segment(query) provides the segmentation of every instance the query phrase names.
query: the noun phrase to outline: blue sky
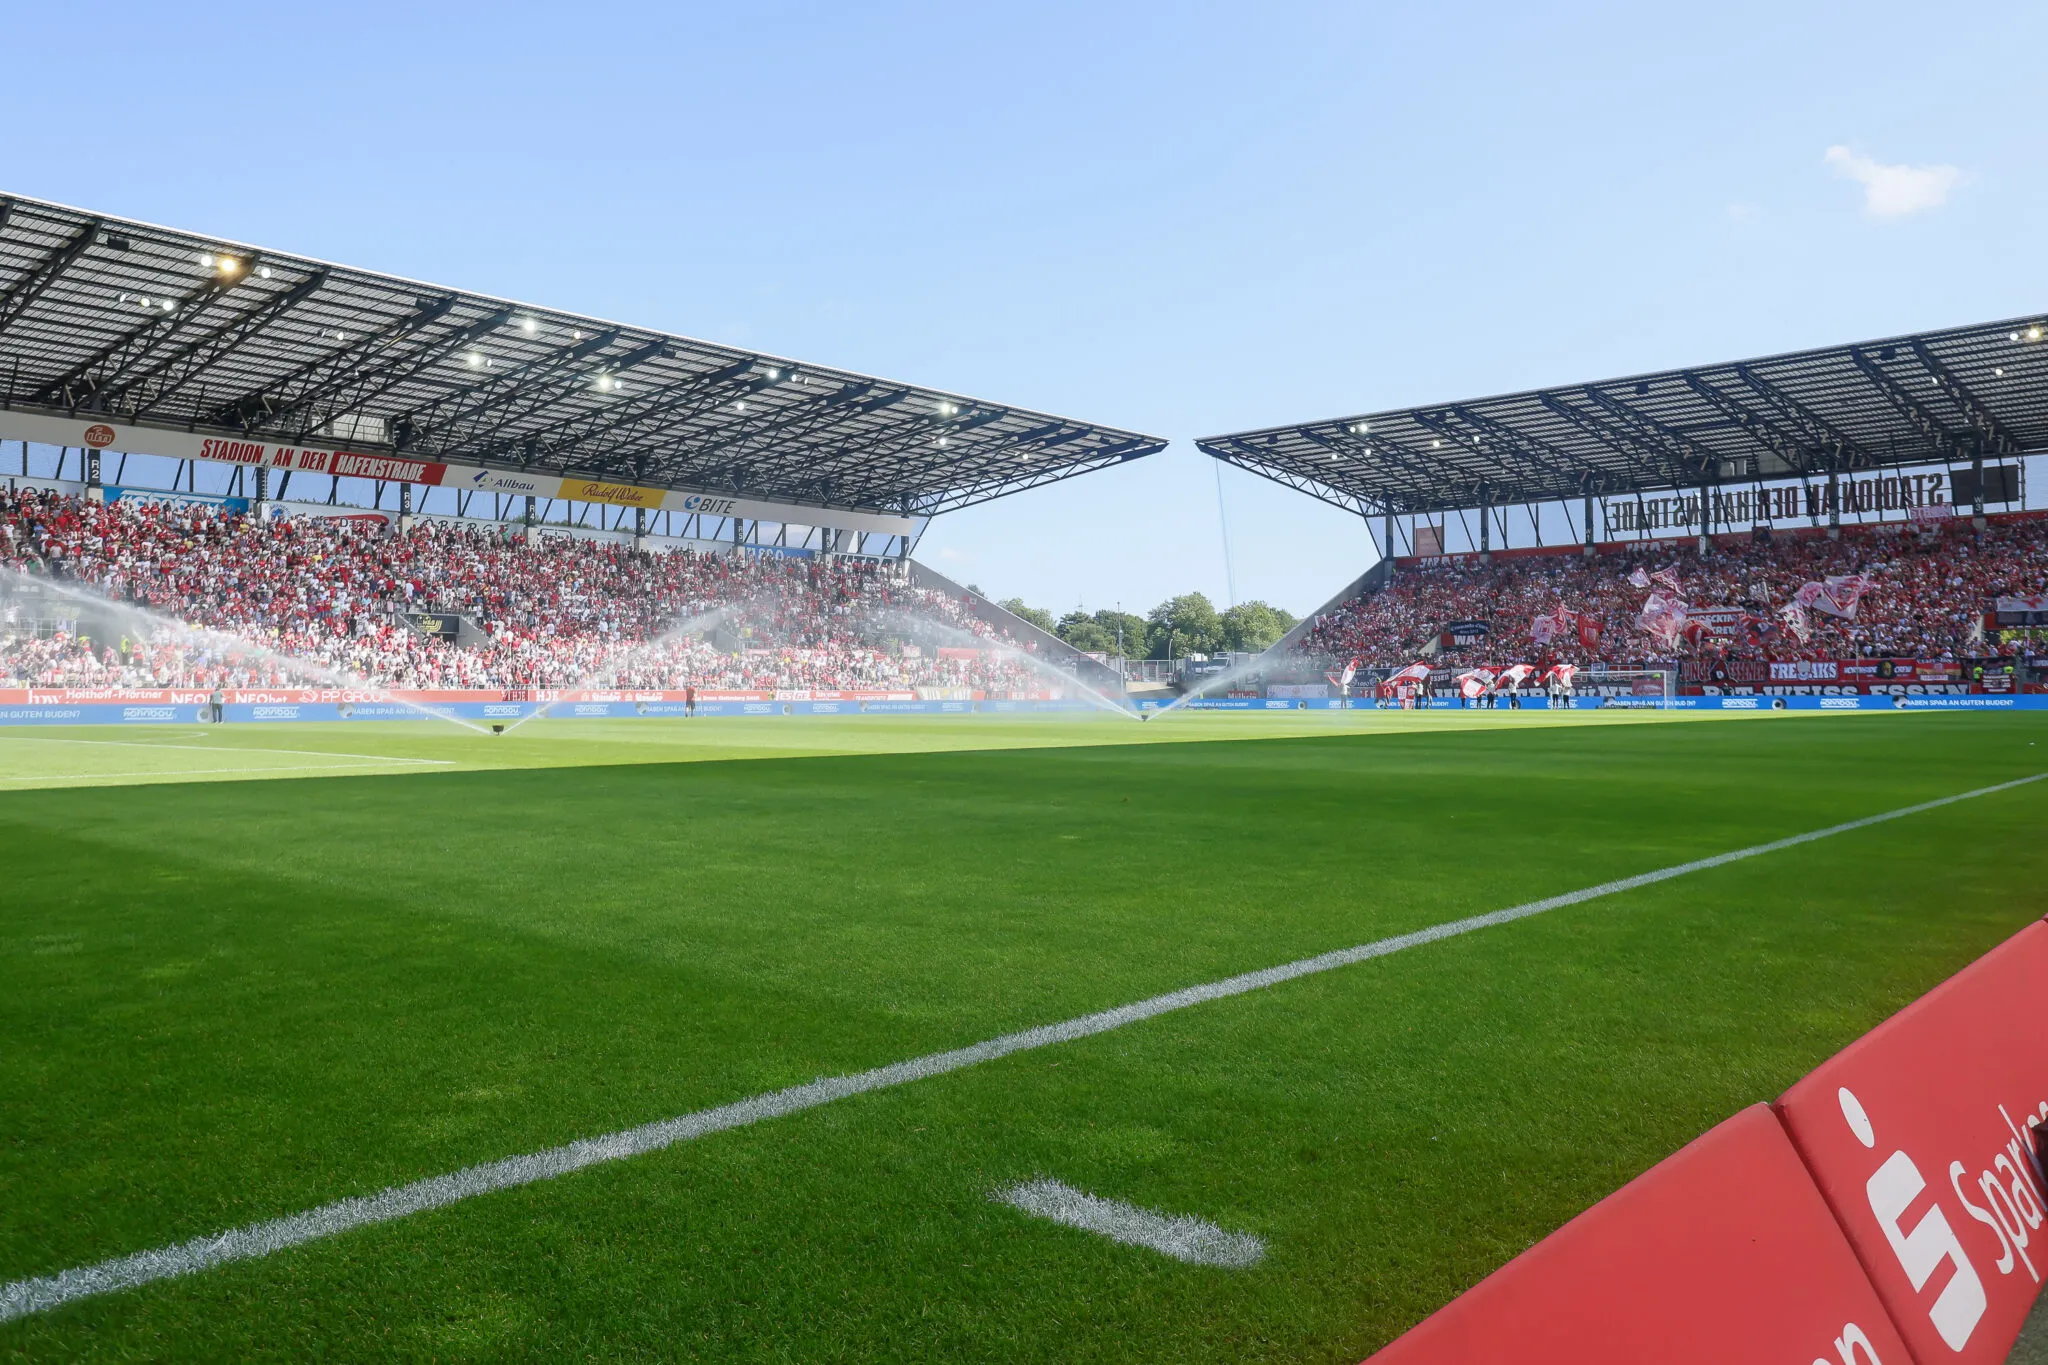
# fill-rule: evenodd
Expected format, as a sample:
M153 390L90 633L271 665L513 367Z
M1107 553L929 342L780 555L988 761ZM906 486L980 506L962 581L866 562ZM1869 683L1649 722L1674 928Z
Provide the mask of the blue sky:
M0 188L1172 436L1166 455L938 520L920 556L1003 597L1141 609L1187 588L1308 610L1364 567L1371 550L1357 520L1231 469L1221 475L1232 550L1227 575L1216 474L1189 439L1217 432L2015 315L2048 307L2048 91L2038 78L2048 16L2042 5L1382 6L1114 5L682 5L26 6L3 15L13 81L0 137Z

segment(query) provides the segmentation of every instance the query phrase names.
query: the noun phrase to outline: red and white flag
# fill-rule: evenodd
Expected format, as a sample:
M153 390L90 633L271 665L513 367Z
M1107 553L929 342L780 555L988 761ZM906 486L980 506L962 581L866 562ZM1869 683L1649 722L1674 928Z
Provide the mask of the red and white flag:
M1477 698L1485 694L1494 684L1496 675L1491 669L1479 668L1455 675L1463 696L1469 699Z
M1874 586L1868 575L1831 576L1820 582L1808 582L1799 589L1794 599L1795 604L1808 610L1852 620L1856 618L1861 597Z
M1519 663L1502 670L1498 676L1498 681L1501 685L1511 688L1520 688L1525 680L1535 673L1533 666L1525 663Z
M1388 679L1388 683L1409 682L1418 682L1427 678L1432 671L1428 663L1416 662L1391 675Z
M1674 567L1661 570L1650 576L1652 583L1660 584L1669 589L1674 596L1683 598L1684 590Z
M1647 600L1638 616L1636 624L1640 631L1670 648L1676 647L1686 626L1688 609L1684 601L1653 592Z
M1531 642L1541 645L1550 643L1554 640L1569 637L1578 627L1581 614L1571 610L1560 601L1553 612L1533 618L1531 628Z
M1566 664L1556 664L1546 671L1543 678L1546 682L1554 679L1567 687L1571 685L1577 671L1577 666Z
M1627 581L1634 587L1640 590L1647 590L1652 586L1650 578L1643 568L1638 566L1630 574Z

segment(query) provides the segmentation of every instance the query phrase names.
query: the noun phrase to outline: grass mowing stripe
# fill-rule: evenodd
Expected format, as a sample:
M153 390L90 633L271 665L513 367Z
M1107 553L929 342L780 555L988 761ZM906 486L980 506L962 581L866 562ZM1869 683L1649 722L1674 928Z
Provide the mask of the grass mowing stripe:
M2038 782L2048 774L2040 773L1428 928L1183 989L1115 1008L844 1076L830 1077L666 1120L468 1168L185 1242L0 1286L0 1323L79 1299L124 1290L236 1261L251 1259L361 1227L410 1216L495 1191L522 1186L864 1094L952 1072L1013 1054L1100 1034L1150 1018L1593 900Z

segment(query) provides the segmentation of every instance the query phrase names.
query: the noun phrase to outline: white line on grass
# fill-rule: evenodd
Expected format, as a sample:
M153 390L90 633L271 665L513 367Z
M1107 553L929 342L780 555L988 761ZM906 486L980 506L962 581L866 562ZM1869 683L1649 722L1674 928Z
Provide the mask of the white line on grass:
M1054 1179L1039 1179L998 1192L994 1197L1028 1214L1099 1235L1123 1244L1151 1249L1183 1262L1239 1268L1248 1267L1262 1259L1266 1250L1260 1238L1249 1234L1231 1233L1192 1216L1165 1215L1076 1190Z
M0 1286L0 1323L69 1302L258 1257L358 1228L414 1215L499 1190L519 1187L864 1094L948 1073L1010 1055L1101 1034L1136 1022L1597 899L2026 785L2048 776L2041 773L1563 894L1155 996L1111 1009L848 1075L836 1076L525 1155L510 1157L188 1241Z
M368 755L339 751L313 751L224 744L195 745L156 741L124 741L60 738L30 735L4 741L8 743L39 743L191 750L215 753L263 753L305 756L371 759L378 762L450 765L457 761L426 758Z

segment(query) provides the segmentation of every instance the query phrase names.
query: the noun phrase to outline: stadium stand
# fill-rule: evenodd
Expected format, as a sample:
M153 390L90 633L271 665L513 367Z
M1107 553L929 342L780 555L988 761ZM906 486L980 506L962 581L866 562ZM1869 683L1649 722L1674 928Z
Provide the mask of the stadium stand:
M241 512L202 505L100 504L45 490L0 491L0 565L51 583L73 585L233 639L94 639L29 618L16 602L0 625L0 684L20 687L281 686L321 681L321 671L386 687L886 688L967 687L998 695L1044 688L1047 676L1025 658L1031 653L949 593L915 586L904 567L867 560L641 551L619 542L423 521L401 534L381 520L306 517L265 524ZM408 613L457 613L480 626L485 642L468 649L409 625Z
M1583 558L1574 546L1546 554L1515 552L1483 563L1477 555L1402 564L1388 580L1317 616L1299 642L1300 651L1321 664L1357 659L1364 668L1402 667L1425 651L1588 665L1604 659L1743 659L1773 661L1871 657L1946 659L2015 656L2023 646L1986 633L1984 623L1999 597L2036 597L2048 590L2048 520L2001 517L1980 534L1921 536L1899 527L1846 527L1839 542L1817 534L1760 541L1726 539L1706 558L1670 545ZM1800 610L1798 628L1786 616L1805 585L1858 576L1867 583L1849 618L1814 609ZM1661 639L1644 623L1644 607L1653 594L1686 602L1689 628ZM1485 630L1460 634L1469 644L1441 645L1451 623L1483 623ZM1562 607L1575 629L1544 628L1539 622L1556 620Z

